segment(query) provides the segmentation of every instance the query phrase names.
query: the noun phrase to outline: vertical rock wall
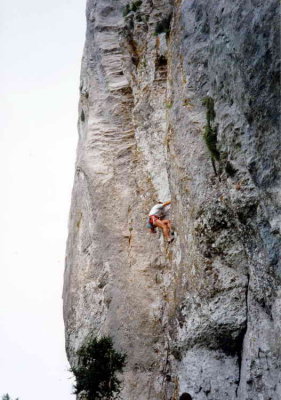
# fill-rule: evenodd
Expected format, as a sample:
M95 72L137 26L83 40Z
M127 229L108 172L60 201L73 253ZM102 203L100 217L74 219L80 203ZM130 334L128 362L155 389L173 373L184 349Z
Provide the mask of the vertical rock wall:
M66 331L66 349L71 364L76 363L75 352L89 334L112 336L116 348L127 353L128 361L123 378L122 399L127 400L178 399L182 392L190 393L195 400L259 399L276 400L281 396L280 371L280 256L280 201L279 64L279 9L277 1L192 1L144 0L124 17L123 12L126 0L87 0L87 35L82 63L79 114L79 137L75 178L69 224L64 291L64 315ZM153 235L146 230L146 214L157 200L165 201L172 198L171 216L176 230L176 240L168 246L159 234ZM215 114L213 128L217 137L216 150L219 155L214 161L202 136L207 122L207 110L201 101L207 97L213 101Z

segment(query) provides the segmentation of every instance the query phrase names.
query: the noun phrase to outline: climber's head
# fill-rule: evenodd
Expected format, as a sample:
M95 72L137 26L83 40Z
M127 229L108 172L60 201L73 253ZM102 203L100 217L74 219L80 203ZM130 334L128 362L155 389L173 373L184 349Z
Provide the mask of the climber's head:
M187 393L183 393L180 397L179 400L192 400L192 399L191 395Z

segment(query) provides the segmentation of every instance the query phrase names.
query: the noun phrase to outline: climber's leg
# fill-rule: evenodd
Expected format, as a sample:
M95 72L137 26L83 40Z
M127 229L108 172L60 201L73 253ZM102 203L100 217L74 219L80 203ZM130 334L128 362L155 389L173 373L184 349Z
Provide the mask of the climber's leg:
M168 227L170 232L171 232L171 228L172 230L171 225L171 221L169 220L162 220L162 221L166 226L167 224L167 228Z
M170 220L164 220L168 225L170 232L172 229L172 225Z
M161 221L163 222L168 226L169 230L169 242L171 243L174 239L175 238L173 228L172 230L172 225L170 220L165 220Z
M170 238L170 234L169 221L167 220L163 220L157 219L156 221L155 219L154 225L162 229L164 238L168 240Z
M175 234L174 230L172 226L172 224L170 220L168 220L169 224L170 236L172 236L174 239L174 234Z

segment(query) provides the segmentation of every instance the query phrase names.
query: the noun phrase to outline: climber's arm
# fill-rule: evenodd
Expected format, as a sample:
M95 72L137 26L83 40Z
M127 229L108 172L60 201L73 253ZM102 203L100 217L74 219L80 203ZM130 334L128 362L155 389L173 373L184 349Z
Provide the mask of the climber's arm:
M168 201L164 203L161 205L164 207L171 204L171 201Z

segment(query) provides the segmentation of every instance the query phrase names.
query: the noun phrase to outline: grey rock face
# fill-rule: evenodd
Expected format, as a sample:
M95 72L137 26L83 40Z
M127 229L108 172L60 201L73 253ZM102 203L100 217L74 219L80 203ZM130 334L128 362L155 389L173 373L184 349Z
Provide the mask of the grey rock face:
M67 353L71 364L77 362L75 352L89 334L112 336L116 349L127 353L128 361L123 377L122 399L127 400L178 399L183 392L190 393L194 400L276 400L281 398L280 367L281 302L280 283L281 268L279 255L281 218L280 207L280 80L279 5L277 1L170 1L143 0L140 6L123 17L123 8L127 2L119 0L87 0L87 35L82 63L79 114L79 137L75 178L70 215L63 298ZM152 235L146 229L146 216L151 206L158 200L165 201L172 198L171 216L176 232L176 240L170 245L166 244L160 234ZM212 127L216 137L215 146L219 156L213 160L203 137L208 111L201 101L207 97L213 100L215 113Z

